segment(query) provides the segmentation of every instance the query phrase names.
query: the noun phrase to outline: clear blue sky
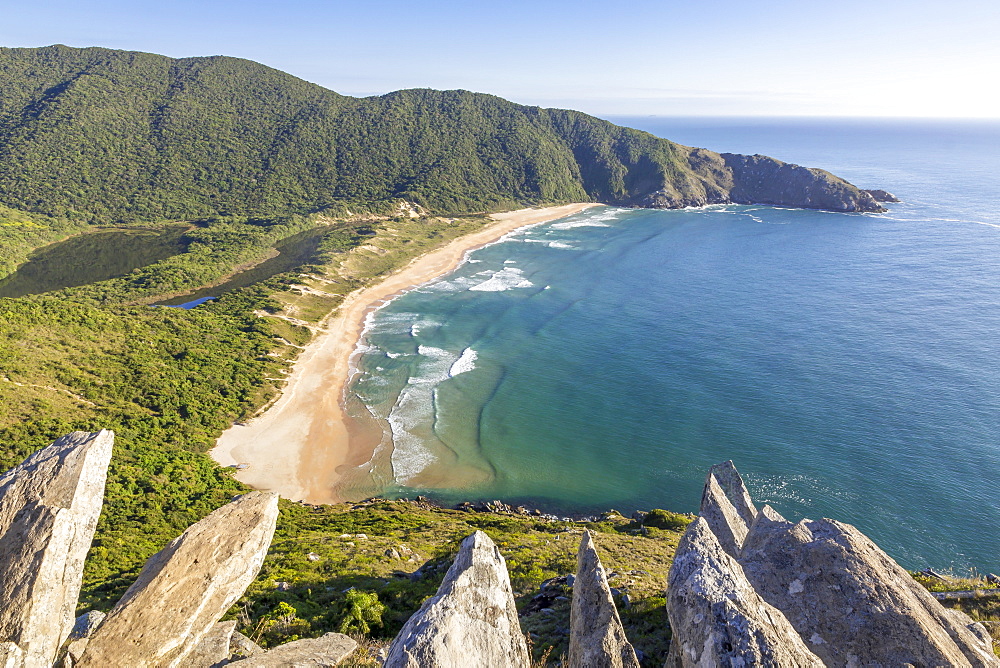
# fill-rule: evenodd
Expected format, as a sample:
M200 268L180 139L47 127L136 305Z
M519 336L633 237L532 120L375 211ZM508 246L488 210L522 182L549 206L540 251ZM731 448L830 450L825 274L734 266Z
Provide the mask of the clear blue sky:
M0 0L0 46L40 46L57 43L148 51L176 57L225 54L259 61L345 94L371 95L409 87L460 88L496 94L522 103L574 108L600 115L815 115L1000 117L1000 3L995 0L824 0L641 0L619 3L578 0L479 2L372 0L233 1L229 0L38 0L31 2Z

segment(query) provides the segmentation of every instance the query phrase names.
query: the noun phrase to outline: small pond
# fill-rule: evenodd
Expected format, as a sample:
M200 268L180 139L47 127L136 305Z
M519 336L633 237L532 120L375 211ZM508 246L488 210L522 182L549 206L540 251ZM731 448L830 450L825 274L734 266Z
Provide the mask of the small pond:
M185 251L184 234L191 227L187 224L173 224L165 227L154 229L106 229L86 233L36 249L16 271L0 280L0 297L18 297L87 284L124 275L137 268L158 262Z

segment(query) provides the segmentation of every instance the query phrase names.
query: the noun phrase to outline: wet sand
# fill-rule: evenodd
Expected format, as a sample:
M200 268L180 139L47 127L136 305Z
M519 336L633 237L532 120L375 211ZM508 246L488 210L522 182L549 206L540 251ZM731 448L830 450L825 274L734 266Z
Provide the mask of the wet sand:
M381 282L351 293L323 325L323 329L306 347L295 363L280 397L262 414L243 424L236 424L222 434L211 454L220 465L249 464L235 476L255 489L279 492L282 497L313 503L334 503L342 501L338 488L345 470L365 463L370 459L381 435L349 418L344 408L345 389L350 378L352 355L363 332L365 318L369 311L399 293L451 272L460 265L469 251L489 243L518 228L561 218L595 205L590 202L537 209L527 209L492 215L495 223L477 232L455 239L444 246L417 258Z

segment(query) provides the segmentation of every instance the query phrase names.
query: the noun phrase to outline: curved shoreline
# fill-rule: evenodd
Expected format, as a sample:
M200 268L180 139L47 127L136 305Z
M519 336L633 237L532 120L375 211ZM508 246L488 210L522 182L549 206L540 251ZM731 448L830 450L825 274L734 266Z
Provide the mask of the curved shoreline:
M237 479L254 488L277 492L285 498L312 503L336 503L345 500L339 496L337 486L344 476L336 470L352 460L352 426L344 408L344 391L350 378L352 358L364 330L365 318L372 308L397 294L454 271L464 260L468 252L493 242L519 228L556 220L597 205L593 203L579 203L538 209L526 209L491 215L496 223L484 229L453 240L442 247L418 257L379 283L351 293L323 323L324 330L311 341L295 362L280 396L265 412L243 424L235 424L222 434L210 454L222 466L246 463L250 466L236 474Z

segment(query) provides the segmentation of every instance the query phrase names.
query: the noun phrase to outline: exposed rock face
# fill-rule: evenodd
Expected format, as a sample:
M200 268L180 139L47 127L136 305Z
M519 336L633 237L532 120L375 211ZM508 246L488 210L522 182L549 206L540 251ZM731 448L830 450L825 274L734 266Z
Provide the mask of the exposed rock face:
M674 635L670 652L676 656L677 666L822 666L820 659L810 651L783 613L763 599L747 580L740 565L719 542L705 518L698 518L687 529L678 547L668 580L668 614Z
M863 191L868 193L878 202L898 203L900 200L892 194L884 190L878 189L871 189Z
M194 668L206 668L227 664L230 656L230 644L238 622L234 621L219 622L213 625L191 652L184 660L185 665Z
M762 155L749 156L725 153L720 155L733 174L733 187L729 194L734 203L750 203L809 208L848 212L885 212L884 208L879 205L871 194L824 170L807 168L787 163Z
M881 191L865 191L824 170L803 167L760 155L720 154L705 149L676 146L677 150L687 150L687 161L692 173L674 175L665 183L636 192L622 204L654 208L675 208L713 204L760 204L850 212L885 212L872 193Z
M102 506L106 477L114 440L114 433L107 430L95 433L74 432L55 441L0 477L0 581L5 589L0 606L0 641L12 641L23 653L23 666L52 666L59 648L73 627L77 601L82 583L83 562L89 550ZM8 650L5 660L15 666L14 650Z
M589 531L585 531L578 552L578 563L574 586L571 611L571 632L568 660L570 668L639 668L639 663L632 645L628 642L618 614L606 576Z
M782 666L835 665L839 666L910 665L1000 666L1000 662L966 616L946 610L885 553L853 526L829 520L789 522L766 505L747 523L753 505L731 461L710 470L703 497L701 517L688 528L678 548L669 576L668 612L675 640L668 665L703 665L740 666L757 664Z
M78 665L104 668L111 665L146 666L178 666L254 579L260 568L274 532L278 511L277 494L252 492L215 511L194 525L148 560L138 577L93 635Z
M329 667L336 666L357 648L357 642L345 635L337 633L328 633L319 638L298 640L282 645L258 655L228 664L242 668L286 668L290 666Z
M249 638L236 630L232 635L230 643L230 652L234 659L243 658L247 658L261 654L266 651Z
M750 582L764 598L784 612L814 653L829 665L861 664L866 665L991 665L980 640L967 627L971 620L959 621L875 544L854 527L831 520L791 522L763 515L748 535L740 561Z
M14 642L0 642L0 668L20 668L24 663L24 653Z
M76 619L72 630L69 637L72 640L83 638L89 638L107 615L99 611L94 610L80 616Z
M482 531L477 531L462 542L460 550L435 596L427 600L407 622L390 647L385 666L392 668L412 668L430 666L437 668L494 668L529 665L527 647L520 628L512 591L504 559L492 541Z

